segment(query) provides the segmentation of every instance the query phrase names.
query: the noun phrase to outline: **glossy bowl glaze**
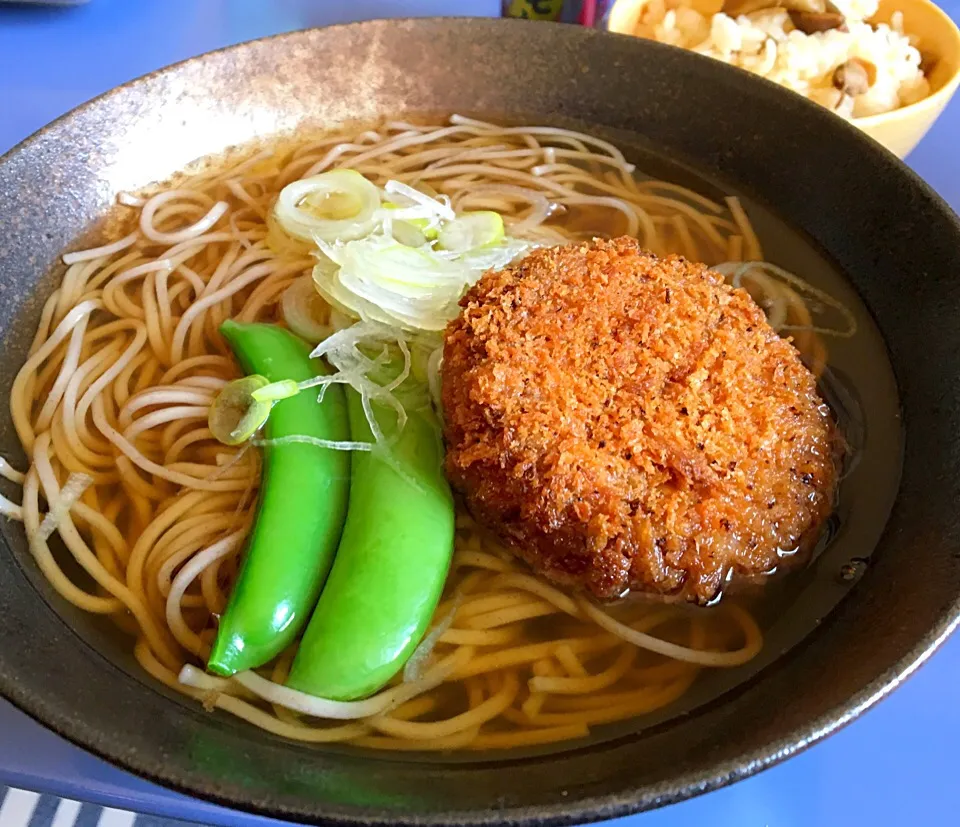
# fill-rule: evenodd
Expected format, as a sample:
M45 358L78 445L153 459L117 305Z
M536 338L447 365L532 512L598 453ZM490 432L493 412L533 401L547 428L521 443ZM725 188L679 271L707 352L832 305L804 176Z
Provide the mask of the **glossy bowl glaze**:
M935 58L935 64L928 77L932 93L922 100L891 112L854 119L852 123L900 157L905 158L932 126L960 86L960 29L946 13L930 0L880 0L878 10L872 21L878 23L888 23L895 12L901 12L905 32L918 38L921 48ZM647 0L617 0L607 15L607 30L621 34L632 34ZM697 8L716 9L722 4L711 0L693 0L692 5Z
M123 86L58 120L0 160L0 331L6 347L0 378L4 394L25 355L43 298L63 272L58 255L78 239L95 240L109 224L116 193L166 179L197 157L304 129L407 113L458 111L520 121L565 123L630 137L677 161L734 183L810 238L859 291L885 337L899 386L906 440L900 493L878 546L855 551L870 562L834 586L845 594L838 607L797 647L721 698L640 734L534 757L397 757L289 743L220 714L210 714L144 675L106 624L76 611L56 597L32 561L19 524L0 525L0 692L39 721L117 765L181 791L238 808L295 821L349 824L570 824L653 808L716 788L781 761L844 725L906 678L955 627L960 609L960 382L956 381L960 348L960 225L947 207L891 154L830 113L766 82L688 52L596 31L515 21L428 20L366 23L279 36L206 55ZM0 453L22 459L7 412L0 419Z

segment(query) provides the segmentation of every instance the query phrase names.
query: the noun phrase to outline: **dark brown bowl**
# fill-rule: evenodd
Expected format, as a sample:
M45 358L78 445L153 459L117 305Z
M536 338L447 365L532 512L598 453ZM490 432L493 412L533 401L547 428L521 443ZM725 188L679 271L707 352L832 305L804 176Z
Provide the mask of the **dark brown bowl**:
M0 161L0 331L8 348L0 376L5 391L25 354L41 298L52 288L59 253L109 213L115 192L166 178L193 159L309 124L329 124L409 112L471 112L525 121L576 122L622 135L739 186L811 239L856 286L886 340L899 388L906 439L900 492L878 546L854 550L871 561L857 584L836 586L843 600L803 643L721 698L638 735L534 757L463 762L442 757L404 760L290 744L220 714L210 715L148 679L104 626L57 600L34 567L18 524L5 525L0 557L0 692L51 729L128 770L188 793L234 807L298 821L352 824L562 824L607 818L667 804L729 783L783 760L842 726L898 685L943 642L960 616L960 378L960 279L960 227L949 209L893 156L827 111L744 73L669 47L571 27L501 21L431 20L350 25L275 37L203 56L131 83L74 111L25 142ZM16 440L6 414L0 425L0 452L18 456Z

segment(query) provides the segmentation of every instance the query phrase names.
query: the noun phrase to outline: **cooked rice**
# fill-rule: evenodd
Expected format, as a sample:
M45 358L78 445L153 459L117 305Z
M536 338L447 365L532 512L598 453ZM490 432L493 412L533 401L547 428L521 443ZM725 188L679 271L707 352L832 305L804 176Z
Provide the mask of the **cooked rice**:
M834 0L834 4L846 19L846 31L836 29L808 35L795 28L786 10L771 8L734 18L723 13L705 14L691 7L690 0L649 0L640 17L634 34L711 56L763 76L830 108L847 118L857 118L891 111L924 98L930 93L929 84L921 69L921 56L916 44L903 30L902 14L894 14L889 24L873 25L867 22L877 11L877 0ZM831 84L835 69L853 57L876 65L876 78L867 92L855 97L843 94Z

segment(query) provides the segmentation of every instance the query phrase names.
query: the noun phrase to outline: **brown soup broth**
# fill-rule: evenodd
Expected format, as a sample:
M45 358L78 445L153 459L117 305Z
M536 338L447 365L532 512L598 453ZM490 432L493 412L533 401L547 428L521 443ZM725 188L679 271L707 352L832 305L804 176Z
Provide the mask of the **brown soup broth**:
M772 210L721 177L706 175L641 147L629 136L576 126L613 142L637 168L638 180L655 179L680 184L720 203L731 194L740 200L762 244L765 260L785 268L844 304L856 319L857 331L851 338L822 337L827 350L827 365L819 381L820 394L835 415L844 446L842 469L835 510L824 524L819 541L804 561L786 558L779 571L726 588L722 601L735 603L750 611L764 633L764 645L759 655L742 666L724 669L703 668L692 686L675 702L649 714L610 724L592 726L588 739L498 753L504 757L551 753L658 729L679 716L687 716L715 703L769 667L823 623L832 609L850 592L863 573L880 538L897 492L902 462L903 434L897 387L884 341L871 315L854 288L812 240L791 227ZM623 222L606 211L577 206L549 220L588 239L592 234L613 237L624 232ZM557 631L553 624L566 622L554 615L526 623L522 642L534 643ZM446 753L445 760L472 761L492 759L497 753ZM656 634L683 644L683 629L664 626ZM434 714L441 719L462 701L451 693L449 709L438 708ZM690 607L685 611L712 614L722 609Z
M691 715L773 665L779 657L804 640L856 584L880 538L897 492L904 441L896 384L882 338L870 314L852 286L814 242L779 218L774 211L719 177L701 173L638 144L635 136L601 131L581 124L570 125L611 141L637 166L637 179L658 179L680 184L722 204L725 196L738 196L763 246L765 259L788 270L846 305L856 319L858 330L851 338L824 337L828 363L820 382L821 394L834 412L846 446L836 508L809 560L785 562L781 570L753 582L728 587L722 601L740 604L754 616L765 635L761 654L742 666L728 669L702 669L693 685L674 702L649 714L618 723L592 725L588 743L618 738L665 725L678 715ZM626 224L609 212L574 206L549 220L581 236L623 234ZM440 761L479 761L561 751L584 746L584 739L544 746L495 752L444 752ZM116 629L103 618L83 617L71 608L66 613L99 650L115 650L105 640L116 637ZM524 623L522 644L554 637L564 624L584 623L558 614ZM444 692L441 704L420 720L442 719L463 710L465 685L455 680ZM656 634L685 645L683 622L659 627ZM127 654L115 656L127 671L147 679ZM684 609L708 618L723 607ZM83 574L68 559L65 570L83 583ZM6 534L14 546L22 546L22 538L8 528ZM448 582L448 593L455 588L463 569ZM328 745L323 749L353 751L356 747ZM437 754L422 756L422 760L438 760ZM421 760L408 752L404 760ZM641 663L649 653L640 652Z

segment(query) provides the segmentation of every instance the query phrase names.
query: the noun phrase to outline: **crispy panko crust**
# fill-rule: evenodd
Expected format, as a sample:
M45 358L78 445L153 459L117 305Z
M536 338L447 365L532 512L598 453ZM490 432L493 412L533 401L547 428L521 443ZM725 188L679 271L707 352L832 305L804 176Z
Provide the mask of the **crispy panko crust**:
M837 482L838 449L832 414L817 394L816 382L789 342L778 337L748 293L725 285L720 275L680 257L657 258L628 237L536 250L508 268L487 273L461 300L462 313L446 329L442 375L447 474L476 518L540 573L560 584L579 587L604 600L629 590L682 597L702 604L714 600L730 575L766 573L777 566L784 552L812 545L830 511Z

